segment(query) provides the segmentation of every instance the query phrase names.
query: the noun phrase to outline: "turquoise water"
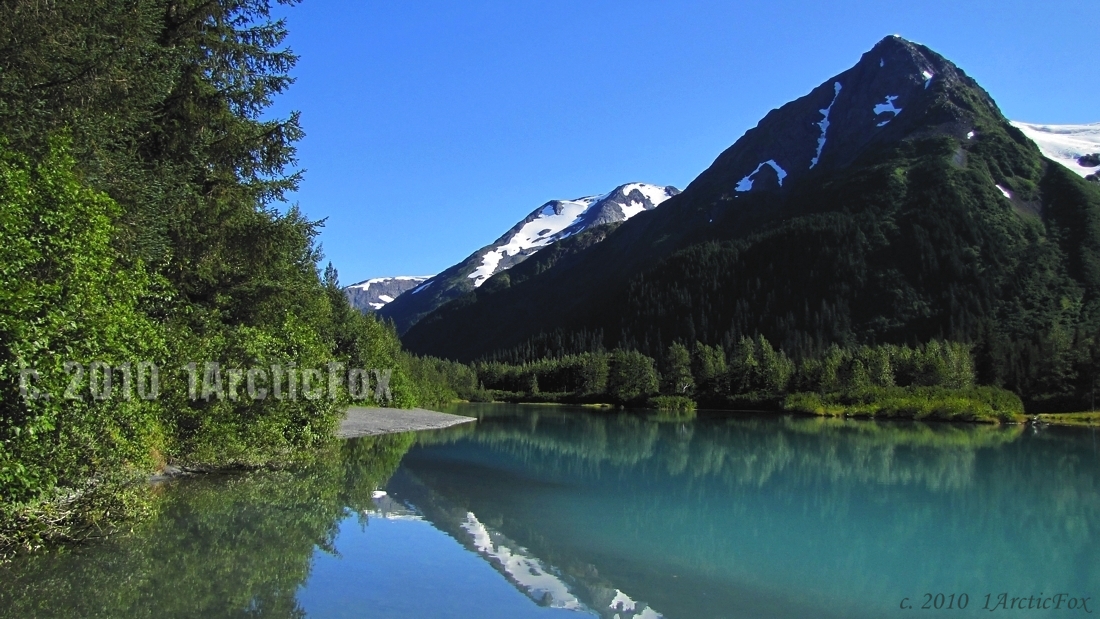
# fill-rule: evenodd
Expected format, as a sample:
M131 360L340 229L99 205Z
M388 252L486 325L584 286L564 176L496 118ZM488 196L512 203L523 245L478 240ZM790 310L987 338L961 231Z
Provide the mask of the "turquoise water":
M693 421L554 407L468 404L453 409L480 421L442 431L351 441L300 470L186 479L155 488L155 516L133 532L69 551L26 558L0 570L0 617L615 617L626 618L1000 616L1048 617L1087 616L1080 598L1095 615L1100 591L1100 445L1092 430L849 421L765 416L702 416Z

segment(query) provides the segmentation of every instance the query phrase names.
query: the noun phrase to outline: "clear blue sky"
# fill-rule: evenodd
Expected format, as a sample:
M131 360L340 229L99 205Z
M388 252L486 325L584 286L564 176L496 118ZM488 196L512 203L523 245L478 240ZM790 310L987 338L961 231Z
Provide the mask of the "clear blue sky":
M376 276L435 273L491 242L543 201L601 193L630 180L683 187L771 109L799 96L850 66L882 37L894 33L929 46L958 64L988 90L1009 118L1034 122L1079 123L1100 121L1100 7L1090 2L1015 0L821 3L786 0L744 2L700 0L607 2L601 0L384 2L376 0L308 0L285 11L290 29L289 46L300 55L295 85L276 102L275 113L300 110L307 136L299 145L300 166L308 171L294 199L311 218L328 218L321 238L327 259L336 265L345 284Z

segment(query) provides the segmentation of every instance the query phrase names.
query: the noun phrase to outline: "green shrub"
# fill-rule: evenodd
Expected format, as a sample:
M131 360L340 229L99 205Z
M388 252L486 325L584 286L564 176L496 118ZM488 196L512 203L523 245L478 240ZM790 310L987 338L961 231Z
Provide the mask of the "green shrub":
M649 408L664 411L682 411L684 412L696 410L696 402L690 398L683 396L677 396L662 395L649 398L646 402L646 407Z
M1023 404L1018 396L1000 388L984 386L956 389L941 387L874 387L852 392L824 394L801 392L788 395L782 403L785 411L833 416L846 415L890 418L929 419L953 421L1011 421L1024 413Z
M81 484L85 479L117 468L150 466L152 454L165 447L159 404L138 398L93 400L86 380L79 385L80 400L63 398L69 382L65 362L120 364L162 359L167 349L161 330L140 309L153 284L140 265L119 261L110 243L119 207L108 197L83 186L78 179L65 140L55 139L46 158L36 165L8 151L0 151L0 390L0 503L29 502L58 484ZM20 394L20 376L23 369L34 369L42 377L33 384L47 398L25 399Z

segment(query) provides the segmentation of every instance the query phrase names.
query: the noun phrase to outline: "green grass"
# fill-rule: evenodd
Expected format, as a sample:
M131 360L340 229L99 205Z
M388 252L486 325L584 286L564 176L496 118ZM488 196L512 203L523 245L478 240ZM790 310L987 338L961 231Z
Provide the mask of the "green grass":
M1050 413L1037 415L1041 421L1054 425L1084 427L1091 427L1100 426L1100 411L1092 411L1088 412L1060 413Z
M696 402L690 398L682 396L674 396L662 395L649 398L646 400L645 407L662 411L691 412L696 411Z
M821 394L804 392L789 395L783 402L784 411L829 416L843 416L996 423L1020 421L1025 419L1023 405L1019 398L1010 392L994 387L974 387L963 389L953 389L938 387L882 387L863 390L858 392Z

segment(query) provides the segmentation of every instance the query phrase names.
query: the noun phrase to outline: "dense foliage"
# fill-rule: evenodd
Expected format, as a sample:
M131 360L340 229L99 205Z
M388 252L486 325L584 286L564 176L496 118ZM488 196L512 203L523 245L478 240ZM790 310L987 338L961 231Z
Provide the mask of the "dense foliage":
M327 442L350 395L342 387L317 397L303 382L331 366L386 370L390 405L410 406L419 396L393 328L349 308L333 268L320 275L316 239L321 224L278 202L297 185L294 142L303 135L296 114L276 120L266 113L274 97L287 88L296 57L283 47L285 24L271 17L271 0L74 0L48 3L18 0L0 4L0 542L17 529L25 536L49 535L49 525L34 513L78 514L109 478L147 472L166 463L255 464L294 457L300 450ZM245 398L244 372L273 366L266 387L273 397ZM159 368L159 390L151 393L150 367ZM113 386L105 382L105 367L112 368Z
M157 487L142 486L135 491L157 507L150 517L135 525L133 534L109 539L85 553L56 552L21 558L14 570L0 564L0 617L233 617L252 616L298 618L306 616L297 598L318 551L335 553L334 543L342 520L355 513L365 525L368 511L378 509L371 493L384 486L415 439L411 433L356 439L324 447L302 465L275 471L254 471L232 476L217 476Z
M728 356L722 348L696 342L690 349L678 341L669 346L658 360L632 350L578 354L513 365L497 361L475 363L476 381L493 397L517 401L550 401L580 403L602 403L674 410L692 410L698 405L706 408L783 410L826 415L848 414L989 421L1010 420L1024 412L1020 398L1000 388L976 386L976 373L970 345L933 340L921 346L885 345L843 348L835 344L818 354L808 355L796 361L761 336L740 339Z

